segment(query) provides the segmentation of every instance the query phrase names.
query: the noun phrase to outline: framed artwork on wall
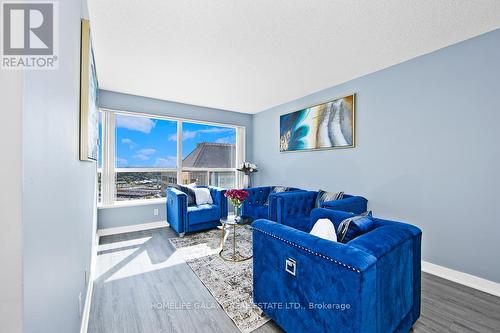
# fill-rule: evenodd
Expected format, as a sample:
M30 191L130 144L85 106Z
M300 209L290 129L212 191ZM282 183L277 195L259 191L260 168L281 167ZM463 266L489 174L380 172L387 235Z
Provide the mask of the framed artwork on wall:
M285 114L280 116L280 152L292 152L344 148L351 148L355 147L355 94L352 94L323 103L311 106L291 113Z
M88 20L82 20L81 27L81 66L80 89L80 160L85 161L97 161L99 148L99 120L98 97L99 89L95 64L92 46L90 30L90 25Z

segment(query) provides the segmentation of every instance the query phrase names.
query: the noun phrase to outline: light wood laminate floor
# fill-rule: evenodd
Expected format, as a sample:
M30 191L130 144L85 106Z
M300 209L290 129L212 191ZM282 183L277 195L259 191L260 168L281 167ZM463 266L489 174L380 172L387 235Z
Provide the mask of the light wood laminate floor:
M160 228L153 230L101 237L98 253L89 324L89 333L169 332L173 333L216 332L240 332L186 263L177 256L168 239L177 235L169 228ZM422 273L422 313L418 322L414 325L413 332L500 332L500 298L424 273ZM254 333L283 332L272 321L257 329Z

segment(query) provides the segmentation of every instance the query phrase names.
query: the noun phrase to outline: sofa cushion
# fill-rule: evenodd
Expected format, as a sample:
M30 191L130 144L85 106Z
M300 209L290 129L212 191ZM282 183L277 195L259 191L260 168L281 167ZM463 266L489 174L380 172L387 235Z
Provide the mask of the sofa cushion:
M308 233L311 229L311 225L309 216L300 215L297 215L293 216L289 216L283 223L283 224L291 227Z
M215 204L204 204L197 206L191 206L187 208L188 223L191 224L203 223L213 221L218 221L221 216L220 206Z
M196 205L196 198L194 190L190 187L177 184L170 186L174 188L175 188L184 193L187 195L187 202L188 206L192 206Z
M209 188L201 187L199 188L193 188L195 194L196 204L197 205L209 204L213 204L213 200L211 196Z
M367 232L372 230L375 226L372 215L371 211L353 217L347 218L341 222L338 228L337 233L337 238L339 242L346 243L363 234Z
M320 218L314 225L310 233L310 234L320 238L336 242L337 241L337 237L335 227L333 223L329 219L325 218Z
M244 205L242 211L242 215L250 216L254 219L264 218L268 219L269 211L268 206L256 205Z
M316 198L315 205L316 208L319 208L323 202L330 201L339 200L343 199L344 193L345 192L328 192L321 190L319 190Z

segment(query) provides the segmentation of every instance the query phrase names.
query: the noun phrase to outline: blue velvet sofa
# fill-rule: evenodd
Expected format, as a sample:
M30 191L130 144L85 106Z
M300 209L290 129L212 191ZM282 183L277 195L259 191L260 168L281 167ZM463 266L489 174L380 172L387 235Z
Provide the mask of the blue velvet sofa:
M312 227L310 217L311 211L315 208L315 204L318 193L317 191L299 191L295 192L287 192L275 194L276 200L276 219L268 218L281 224L288 225L303 231L309 232ZM344 211L357 214L367 211L367 199L360 196L353 196L348 194L344 194L344 198L339 200L323 202L321 207L333 210Z
M207 204L196 206L188 206L187 194L175 188L170 187L166 189L166 204L167 220L171 227L181 236L187 233L209 229L213 228L220 225L220 218L227 217L228 209L227 198L224 197L225 190L220 188L212 187L208 187L214 204Z
M276 197L277 193L270 194L272 190L276 186L267 186L263 187L245 188L249 195L242 205L242 215L250 216L254 219L266 218L271 220L276 221ZM304 191L297 188L289 188L289 191L283 193L287 193L295 191ZM269 204L265 206L265 204L269 196Z
M281 327L289 333L298 332L391 333L407 333L420 316L421 266L421 230L411 225L374 218L375 228L345 244L325 240L288 226L261 219L253 222L253 297L256 304ZM318 208L311 213L311 220L315 221L319 218L328 218L337 226L344 219L354 214Z

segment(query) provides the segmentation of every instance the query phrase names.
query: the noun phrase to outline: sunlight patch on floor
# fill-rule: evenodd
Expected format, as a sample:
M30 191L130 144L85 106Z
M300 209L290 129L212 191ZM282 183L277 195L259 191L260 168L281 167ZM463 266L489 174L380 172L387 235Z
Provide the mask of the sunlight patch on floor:
M127 278L146 273L167 268L176 265L184 263L188 260L216 254L219 252L220 248L211 248L205 243L181 248L176 250L169 256L162 260L155 262L152 254L148 253L147 247L144 243L150 240L151 236L143 238L109 244L99 245L99 251L114 250L113 253L103 253L98 256L99 265L100 269L96 276L97 279L103 278L105 283ZM123 249L119 250L121 246Z
M100 244L98 247L98 252L106 251L111 250L117 250L117 249L129 247L134 246L139 246L150 240L152 237L150 236L148 237L136 238L124 241L120 241L109 243L104 244Z

